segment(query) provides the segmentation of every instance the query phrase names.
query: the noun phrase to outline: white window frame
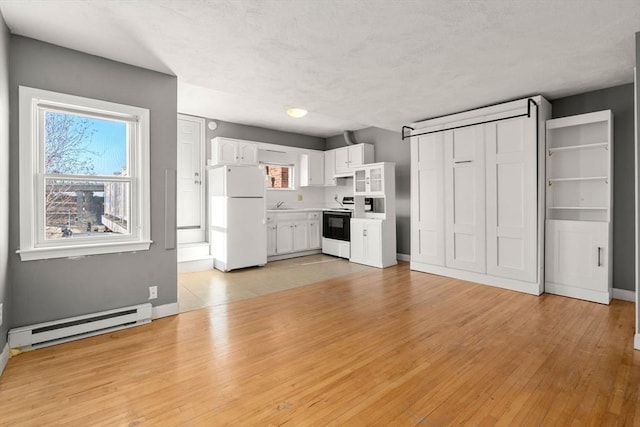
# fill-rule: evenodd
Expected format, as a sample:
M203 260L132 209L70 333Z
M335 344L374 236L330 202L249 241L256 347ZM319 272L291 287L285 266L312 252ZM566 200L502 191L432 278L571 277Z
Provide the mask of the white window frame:
M150 113L147 109L27 87L19 86L19 134L20 242L20 248L17 252L23 261L148 250L152 242L150 238ZM129 121L129 137L131 142L129 147L130 203L129 234L49 240L44 239L44 206L45 176L42 169L44 154L43 139L40 134L43 130L42 121L44 116L41 112L43 108L48 108L82 114L82 112L93 117ZM103 177L92 177L103 182Z

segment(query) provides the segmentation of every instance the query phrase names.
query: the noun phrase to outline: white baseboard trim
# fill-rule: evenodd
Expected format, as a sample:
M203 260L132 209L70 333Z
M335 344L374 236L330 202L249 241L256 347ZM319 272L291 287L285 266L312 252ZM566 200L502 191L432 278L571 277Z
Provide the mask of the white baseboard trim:
M616 299L626 301L635 302L635 300L636 296L635 291L633 291L622 289L613 288L612 293L613 299Z
M1 376L8 362L10 353L9 350L9 346L7 341L3 350L0 354L0 376Z
M398 253L396 254L397 260L402 261L410 262L411 260L411 259L410 255Z
M517 280L460 270L423 263L421 262L411 261L410 269L418 271L467 281L501 288L540 296L543 292L542 287L539 283L525 282Z
M202 259L188 260L178 261L177 268L178 274L195 272L211 270L214 268L214 257L207 257Z
M152 307L152 320L153 320L169 316L175 315L179 313L179 306L177 302L173 303L157 306Z
M635 334L634 341L634 349L639 350L640 350L640 334Z

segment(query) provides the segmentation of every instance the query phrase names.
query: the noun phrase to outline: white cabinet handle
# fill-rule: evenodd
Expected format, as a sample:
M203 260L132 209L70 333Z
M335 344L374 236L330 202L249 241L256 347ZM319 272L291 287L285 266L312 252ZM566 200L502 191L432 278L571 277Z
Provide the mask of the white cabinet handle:
M598 267L602 266L601 259L601 252L602 248L600 247L598 247L597 250L598 250L597 255L597 265Z

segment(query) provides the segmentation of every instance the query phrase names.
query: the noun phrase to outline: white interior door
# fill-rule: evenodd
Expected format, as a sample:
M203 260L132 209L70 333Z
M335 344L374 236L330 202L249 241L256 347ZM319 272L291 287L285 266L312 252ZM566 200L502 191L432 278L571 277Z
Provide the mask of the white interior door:
M450 131L444 132L445 154L445 207L446 265L452 268L483 273L486 271L485 209L485 170L484 147L484 125L477 125Z
M537 262L537 193L536 130L537 120L535 116L530 118L525 117L486 124L486 158L487 248L487 274L532 282L537 280L536 268ZM508 116L515 112L507 112ZM499 117L487 117L491 119Z
M178 243L184 243L205 241L204 212L203 160L204 138L204 120L199 118L178 115L177 154L177 213Z
M444 143L443 132L418 137L411 145L411 156L417 166L412 168L411 185L411 200L419 200L419 203L412 203L411 218L412 222L411 245L411 257L414 261L443 266L445 265L444 220L444 175L443 158Z

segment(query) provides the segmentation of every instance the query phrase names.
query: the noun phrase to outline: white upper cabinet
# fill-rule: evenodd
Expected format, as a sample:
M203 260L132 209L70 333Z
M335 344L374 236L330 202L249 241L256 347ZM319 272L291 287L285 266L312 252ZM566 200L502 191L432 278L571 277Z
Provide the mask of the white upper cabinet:
M374 162L374 147L370 144L357 144L331 150L335 152L335 174L347 174L352 172L355 167Z
M309 152L300 155L300 186L325 186L324 174L325 170L324 163L324 152L313 152Z
M335 162L336 150L329 150L324 152L324 180L325 186L337 186L337 181L335 177L334 178L335 172Z
M221 137L217 137L211 140L211 165L258 165L258 144L253 142L234 139Z
M377 196L385 196L385 168L384 163L378 163L356 167L353 172L354 176L354 195Z

